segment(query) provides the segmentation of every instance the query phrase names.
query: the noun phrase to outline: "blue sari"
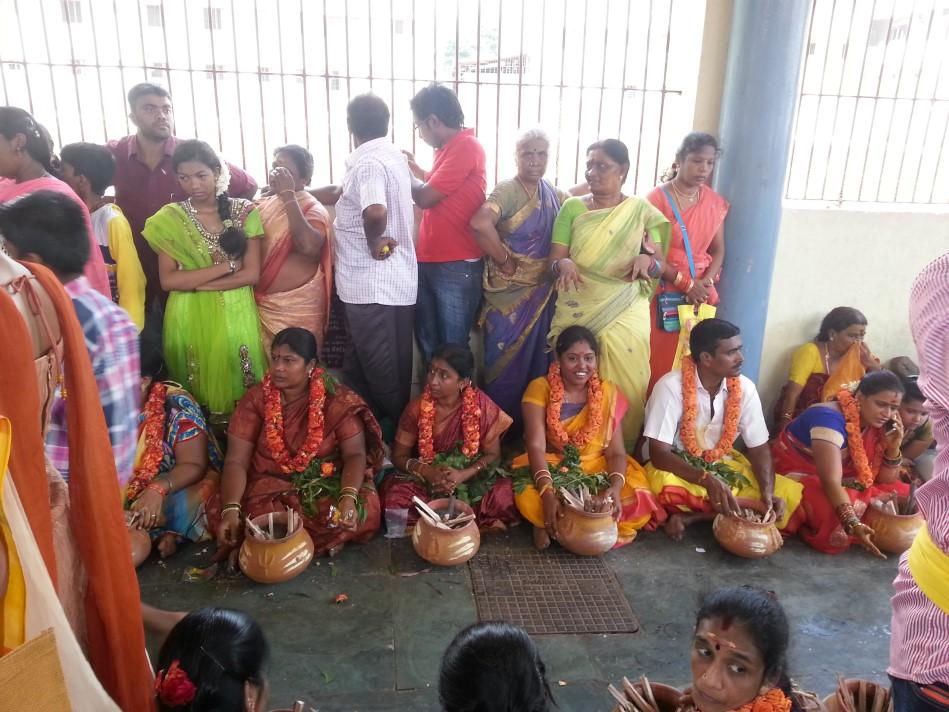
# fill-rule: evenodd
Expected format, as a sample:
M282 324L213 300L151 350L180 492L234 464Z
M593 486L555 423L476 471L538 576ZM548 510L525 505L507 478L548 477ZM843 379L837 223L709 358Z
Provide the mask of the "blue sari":
M487 260L484 273L484 306L481 318L484 334L485 381L484 390L490 398L514 419L514 432L521 428L521 397L530 381L546 374L549 363L546 339L554 313L556 297L546 261L550 251L552 227L560 208L561 196L547 181L541 180L534 198L527 197L517 180L500 183L488 199L488 204L497 209L501 218L497 225L497 230L516 265L515 274L509 278L502 274L493 261Z

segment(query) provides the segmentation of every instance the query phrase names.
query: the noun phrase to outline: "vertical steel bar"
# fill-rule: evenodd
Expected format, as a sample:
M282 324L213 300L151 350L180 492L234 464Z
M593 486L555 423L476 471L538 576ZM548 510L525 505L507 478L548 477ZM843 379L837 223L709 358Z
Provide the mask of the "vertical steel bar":
M641 137L643 132L645 113L645 102L647 90L648 68L652 36L653 22L653 0L649 0L649 6L647 32L643 76L641 91L642 96L639 129L638 136ZM640 164L642 141L637 141L634 180L634 184L638 184L639 169Z
M540 55L538 65L538 75L537 86L538 90L537 109L537 123L541 123L543 90L543 67L546 31L546 3L541 3L541 40ZM559 157L559 135L557 139L558 153Z
M525 0L521 0L520 7L520 30L518 62L518 87L517 118L518 128L521 128L522 114L522 96L523 80L524 58L524 29L525 7Z
M214 27L212 7L212 1L208 0L207 6L208 10L208 30L210 38L210 44L212 63L212 79L214 92L215 110L215 115L220 117L220 105L218 87L218 77L214 36ZM218 149L222 151L223 137L220 119L217 123L218 135Z
M307 147L309 150L310 136L308 90L308 76L306 60L306 51L305 30L303 0L300 0L299 7L299 22L301 45L302 71L304 118L304 135ZM261 70L258 64L258 73Z
M632 0L627 0L626 25L625 29L624 52L623 70L622 72L620 104L618 122L618 135L622 136L622 125L626 94L626 71L628 62L626 61L628 52L629 42L630 19L632 8Z
M104 99L104 90L101 72L101 66L99 56L95 17L93 9L95 2L91 1L89 6L90 12L90 23L92 34L94 58L96 67L96 73L99 90L99 94L100 112L102 117L103 133L103 142L109 141ZM2 63L0 63L0 68L2 68Z
M496 84L496 109L495 132L495 150L494 181L496 185L498 179L498 172L500 128L501 80L501 76L502 64L501 60L502 34L502 24L503 14L502 7L499 2L498 9L498 21L497 44L496 59L497 63Z
M807 71L810 64L810 54L805 50L802 73L802 83L801 96L798 97L795 115L795 127L790 149L788 173L788 182L786 189L785 197L790 198L790 176L792 175L793 167L797 159L797 140L798 121L803 93L803 83L807 76ZM810 47L815 20L817 0L812 0L810 10L809 25L807 35L805 41L805 49ZM806 196L808 176L805 172L805 180L804 191L802 197Z
M237 38L236 19L234 9L234 0L230 0L230 10L232 30L232 45L234 49L234 74L236 89L238 124L240 135L241 157L241 164L244 168L248 165L247 160L244 134L243 117L243 103L241 99L240 76L238 60L236 36Z
M816 109L812 131L812 138L808 158L806 172L806 186L810 184L812 163L816 142L813 137L817 135L817 129L820 123L821 111L824 94L824 83L826 79L828 62L831 52L830 40L833 35L834 22L837 4L837 0L833 0L831 4L830 19L827 29L827 40L824 55L824 60L821 70L818 101ZM846 63L846 56L845 54L841 75L842 84ZM831 123L831 140L833 135L833 123ZM825 163L825 181L827 173L826 167L830 164ZM810 46L810 31L808 37L808 49ZM832 151L833 143L830 139L829 146ZM816 9L816 0L812 10L812 14ZM811 20L811 30L813 26L813 14ZM806 199L807 193L806 187L804 196ZM839 96L837 102L839 103Z
M581 130L583 115L582 113L585 76L585 67L587 36L587 17L589 13L589 0L584 0L583 24L581 46L581 61L580 70L578 112L577 131L575 155L575 164L574 177L576 178L579 174L579 160L581 140Z
M455 9L456 14L455 31L455 51L454 74L454 90L457 95L459 88L460 71L459 62L459 54L460 50L459 46L460 38L460 0L456 0Z
M411 0L412 6L411 22L412 46L412 74L411 81L413 98L416 91L416 72L417 64L416 59L417 51L415 25L416 11L415 13L416 4L416 0ZM417 149L416 137L418 133L414 125L414 114L413 119L412 137L411 142L413 155Z
M599 138L601 130L601 126L603 106L603 100L605 85L606 57L607 57L608 40L610 20L610 0L606 0L606 16L604 25L603 56L601 71L599 95L599 101L597 117L597 125L596 136Z
M479 126L480 113L481 63L481 0L478 0L477 7L477 33L476 56L476 96L475 119L475 126Z
M391 118L390 127L390 132L393 142L395 138L396 113L395 100L395 47L395 34L394 29L395 25L394 0L390 0L390 93L390 114Z
M85 142L85 137L83 117L81 97L80 98L78 75L79 68L75 54L72 27L72 23L67 21L66 24L70 51L72 74L72 79L75 92L77 112L79 120L80 139Z
M663 133L663 126L665 102L667 91L667 83L671 36L673 8L674 0L670 0L664 61L660 99L660 105L658 125L658 142L652 178L653 185L657 181L660 157L660 153L659 149ZM634 190L638 190L638 183L639 177L637 173L635 179Z
M269 175L268 166L270 158L267 148L267 140L264 93L263 82L263 74L261 70L261 59L260 36L259 29L260 23L258 1L254 0L254 28L258 74L258 80L260 107L264 175ZM281 82L283 78L281 74Z
M935 178L938 177L940 166L942 162L944 149L949 131L949 121L944 121L942 135L940 142L938 143L939 149L934 170L934 178L931 184L930 193L927 202L931 204L933 200L936 182Z
M283 54L283 42L278 42L280 80L283 130L283 142L285 145L288 141L287 124L286 84L287 77L285 73ZM282 18L280 10L281 3L277 2L276 7L277 32L282 34Z
M114 35L116 39L118 55L118 65L120 76L120 81L122 88L122 101L124 106L127 100L126 84L125 80L121 37L121 33L118 30L118 13L117 0L112 0L113 9L112 18L114 22L115 30ZM125 112L126 134L130 134L132 124L129 116L130 112Z
M439 4L436 0L433 4L433 11L432 15L433 25L433 45L432 49L433 53L433 82L437 82L437 71L438 61L437 52L438 44L437 40L438 34L438 8Z
M347 102L351 95L351 81L350 58L349 27L349 0L344 0L344 26L345 48L346 87L347 93Z
M372 19L373 15L369 4L369 0L367 0L367 10L368 48L369 78L370 92L373 88L373 58Z
M3 94L3 100L2 105L11 105L12 103L7 86L5 66L6 62L3 58L2 53L0 53L0 86L2 86ZM26 72L26 66L25 63L21 64ZM0 50L2 50L1 46Z
M182 10L185 16L185 39L187 48L188 70L189 81L191 92L191 99L195 132L197 134L197 119L198 115L196 105L196 95L194 81L194 71L191 50L190 31L189 27L191 23L188 21L186 0L182 0Z
M167 34L164 11L164 6L165 0L160 0L159 8L160 6L161 23L165 61L165 68L169 94L170 93L174 95L171 76L171 67L170 56L168 50L168 41Z
M47 28L48 27L42 1L39 5L41 20L43 27L43 35L49 73L54 112L56 119L56 129L58 140L58 144L62 147L62 136L57 97L56 84L54 75Z
M564 78L567 32L566 2L565 1L562 17L562 43L559 88L558 113L557 124L557 132L558 138L561 134L563 110L563 100ZM556 167L556 173L559 181L560 176L560 167L562 152L559 145L558 148ZM575 182L577 177L575 172L572 180Z
M29 64L26 53L26 46L24 42L21 19L20 16L18 0L14 0L14 9L18 34L20 43L21 51L23 55L23 67L25 79L29 109L30 113L33 114L35 110L34 107L30 79Z
M327 121L328 160L330 169L330 182L333 183L333 160L331 104L330 73L329 63L328 40L328 25L327 10L326 6L329 0L323 0L323 30L324 52L324 72L326 99Z
M136 2L136 8L138 19L140 43L141 47L142 63L143 77L146 82L149 78L147 72L147 67L148 63L145 49L144 28L141 13L141 4Z
M927 114L925 127L922 133L923 137L923 149L925 150L926 141L925 139L928 135L932 116L937 93L941 82L943 69L945 65L944 61L947 53L944 50L938 53L940 57L933 88L933 93L929 101L929 110ZM917 191L919 178L921 170L921 161L917 161L916 174L914 181L912 194L914 202ZM932 203L932 193L928 202ZM938 158L937 160L936 168L938 168Z

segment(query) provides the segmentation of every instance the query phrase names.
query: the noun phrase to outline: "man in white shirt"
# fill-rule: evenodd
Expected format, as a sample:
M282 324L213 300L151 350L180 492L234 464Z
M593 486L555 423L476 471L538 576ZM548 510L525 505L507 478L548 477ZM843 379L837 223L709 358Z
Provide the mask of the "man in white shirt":
M741 332L737 326L721 319L707 319L696 324L690 335L691 357L683 359L682 369L669 372L656 383L646 407L644 434L648 441L647 477L666 513L665 531L674 539L680 539L686 526L698 520L714 518L716 513L736 514L740 511L737 497L760 500L766 508L775 510L779 527L786 526L788 518L800 501L802 485L774 473L768 440L769 435L760 400L753 381L740 374L743 361ZM734 443L740 435L746 447L747 457L734 450Z
M418 282L416 254L413 240L414 214L409 169L402 153L388 140L389 110L384 100L372 94L363 94L352 99L347 108L347 121L355 148L346 161L346 171L336 205L335 230L335 285L342 304L350 342L344 365L344 382L364 397L378 417L396 425L409 399L412 373L414 318Z

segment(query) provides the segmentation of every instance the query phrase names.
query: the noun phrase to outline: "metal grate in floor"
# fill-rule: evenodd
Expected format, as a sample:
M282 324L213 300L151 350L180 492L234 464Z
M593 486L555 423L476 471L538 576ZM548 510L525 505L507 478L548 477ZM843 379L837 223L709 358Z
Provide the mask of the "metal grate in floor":
M615 576L600 557L579 557L555 546L543 552L520 549L491 548L484 548L468 563L480 621L503 620L519 626L531 634L633 633L639 630L639 623Z

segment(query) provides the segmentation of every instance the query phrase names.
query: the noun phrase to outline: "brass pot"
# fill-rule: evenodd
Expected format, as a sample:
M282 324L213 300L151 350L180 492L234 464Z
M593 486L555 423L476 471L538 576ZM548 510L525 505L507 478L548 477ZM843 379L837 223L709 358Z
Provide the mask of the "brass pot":
M128 530L130 539L133 566L137 568L148 559L152 549L152 541L150 536L147 531L142 529L133 528Z
M292 579L304 571L312 560L315 548L312 539L303 526L301 517L295 515L293 531L287 533L288 515L286 511L272 513L276 539L260 539L254 536L249 528L245 530L245 538L240 550L238 559L240 568L248 578L260 583L281 583ZM253 523L265 531L269 530L270 514L263 514L252 519Z
M465 563L475 555L480 547L480 534L476 519L471 520L462 526L454 529L443 529L435 526L427 516L421 515L415 526L412 535L413 546L417 554L428 562L442 566L455 566ZM428 502L429 507L440 515L448 512L450 500L443 498ZM455 500L454 516L460 516L474 513L469 505Z
M887 709L890 690L886 687L867 680L847 679L844 683L854 699L854 706L857 712L871 712L876 707L875 700L878 694L884 695L884 703L879 709ZM843 712L844 709L838 698L838 692L835 692L822 699L822 704L826 712Z
M894 515L886 513L871 505L867 508L863 521L876 532L873 537L874 544L884 552L895 554L901 554L910 548L917 533L924 523L924 519L918 512L910 515ZM907 497L897 497L898 510L906 505Z
M718 514L713 522L713 534L721 546L731 553L744 558L755 559L767 557L775 552L783 546L783 539L774 522L752 522L742 518ZM759 500L749 499L738 499L739 507L752 509L763 515L767 512L767 506Z
M564 502L561 508L562 515L557 524L557 540L563 547L575 554L590 556L598 556L608 551L616 544L618 536L617 524L613 519L611 511L596 513L582 511Z

